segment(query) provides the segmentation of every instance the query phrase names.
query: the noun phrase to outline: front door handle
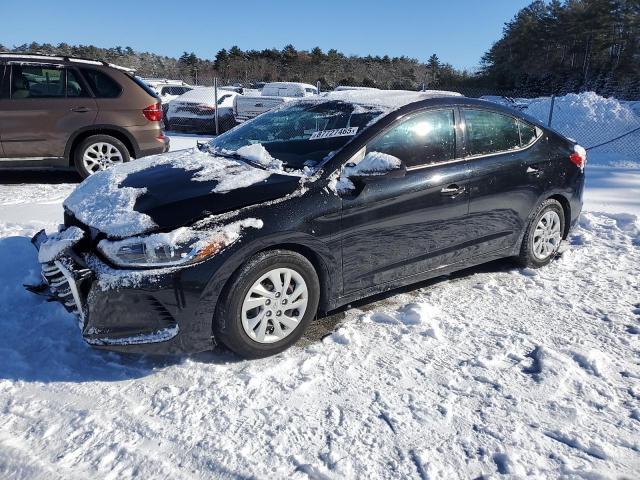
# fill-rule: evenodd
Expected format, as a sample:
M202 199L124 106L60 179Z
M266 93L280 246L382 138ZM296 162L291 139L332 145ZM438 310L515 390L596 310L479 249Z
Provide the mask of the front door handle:
M538 167L534 166L528 166L527 170L526 171L527 174L538 175L540 174L540 170Z
M458 186L457 184L451 184L441 189L441 195L454 197L464 192L466 187L462 186Z
M87 107L73 107L75 108L71 108L72 113L73 112L80 113L86 113L90 111L91 110Z

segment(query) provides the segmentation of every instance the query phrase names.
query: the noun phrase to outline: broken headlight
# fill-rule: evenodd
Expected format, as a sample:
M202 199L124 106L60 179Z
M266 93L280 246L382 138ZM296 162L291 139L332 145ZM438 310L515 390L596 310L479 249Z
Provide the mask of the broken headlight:
M203 232L195 232L187 228L181 228L172 232L155 234L116 241L104 240L99 242L98 249L106 258L116 265L123 267L156 267L185 265L201 261L215 254L225 245L224 236L207 234Z

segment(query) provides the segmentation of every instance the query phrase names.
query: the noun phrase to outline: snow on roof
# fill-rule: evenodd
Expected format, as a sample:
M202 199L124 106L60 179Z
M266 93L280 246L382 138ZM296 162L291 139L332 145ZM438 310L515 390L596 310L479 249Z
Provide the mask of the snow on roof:
M320 95L320 98L328 100L337 100L356 104L378 106L385 110L394 110L409 104L436 97L461 96L461 94L454 92L430 90L420 92L403 90L342 90L330 92Z
M298 82L270 82L266 84L265 83L265 87L272 86L284 87L293 85L296 86L304 87L309 88L316 88L316 86L314 85Z

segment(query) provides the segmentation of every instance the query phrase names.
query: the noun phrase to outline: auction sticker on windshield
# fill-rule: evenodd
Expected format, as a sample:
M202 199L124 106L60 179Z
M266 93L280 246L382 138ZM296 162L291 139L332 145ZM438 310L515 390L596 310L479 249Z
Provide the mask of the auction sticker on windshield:
M359 127L347 127L349 128L344 128L328 130L314 132L308 140L314 140L335 137L347 136L351 136L355 135Z

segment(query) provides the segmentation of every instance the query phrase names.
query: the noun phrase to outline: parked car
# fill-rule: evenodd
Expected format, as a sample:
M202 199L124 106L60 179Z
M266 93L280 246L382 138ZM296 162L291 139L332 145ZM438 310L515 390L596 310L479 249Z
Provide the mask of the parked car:
M170 102L166 115L165 124L167 129L177 130L198 133L215 133L215 112L218 108L218 115L219 131L223 132L235 126L235 122L232 109L234 99L240 95L234 91L218 88L218 96L216 100L214 87L202 87L190 91Z
M169 102L189 91L193 89L194 87L180 80L176 80L155 78L140 78L140 80L147 84L156 94L160 99L162 104L163 114L166 115Z
M98 61L69 57L0 53L0 167L74 167L84 177L131 159L168 151L169 143L162 130L162 111L160 101L149 87L134 76L132 70Z
M464 97L408 92L344 91L292 102L242 125L214 139L203 151L175 152L87 179L65 202L65 227L50 238L42 231L34 239L48 284L31 287L60 301L79 316L84 339L97 347L126 351L175 352L206 350L219 341L244 357L260 357L280 352L296 342L319 312L327 312L371 295L503 257L515 257L521 264L535 269L551 262L581 212L586 152L579 145L522 113L500 105Z
M167 104L172 100L185 93L193 89L194 87L181 80L177 80L154 78L140 78L140 80L147 84L156 94L161 100L163 104Z
M254 96L245 95L234 99L233 110L236 122L239 123L246 121L283 103L305 97L318 94L318 89L314 86L309 84L289 82L272 82L264 85L260 95Z

